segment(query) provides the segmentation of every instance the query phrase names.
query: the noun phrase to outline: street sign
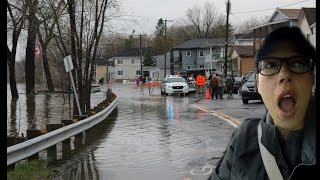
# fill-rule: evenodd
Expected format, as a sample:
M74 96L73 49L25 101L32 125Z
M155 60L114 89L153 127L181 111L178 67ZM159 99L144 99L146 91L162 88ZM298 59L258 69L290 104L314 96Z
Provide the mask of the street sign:
M64 64L66 71L67 72L71 71L74 67L72 61L71 56L69 55L65 57L64 60Z
M82 115L78 99L78 97L75 86L73 78L71 71L74 67L73 66L72 60L70 55L66 56L64 59L64 63L66 71L67 72L69 72L69 74L71 81L73 89L74 94L76 101L78 109L79 115Z

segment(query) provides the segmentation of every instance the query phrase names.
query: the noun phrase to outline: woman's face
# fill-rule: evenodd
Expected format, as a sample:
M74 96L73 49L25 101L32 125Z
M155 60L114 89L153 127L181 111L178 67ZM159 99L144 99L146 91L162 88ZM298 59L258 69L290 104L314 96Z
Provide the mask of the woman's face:
M275 125L281 129L290 130L288 131L300 129L304 127L304 123L306 111L308 107L309 101L312 93L313 77L313 72L309 72L301 74L296 74L290 71L285 63L283 63L279 73L271 76L266 76L259 74L257 76L257 82L258 90L261 95L264 102L270 114L273 119ZM287 45L282 45L273 52L269 54L269 57L287 58L300 55L292 48Z

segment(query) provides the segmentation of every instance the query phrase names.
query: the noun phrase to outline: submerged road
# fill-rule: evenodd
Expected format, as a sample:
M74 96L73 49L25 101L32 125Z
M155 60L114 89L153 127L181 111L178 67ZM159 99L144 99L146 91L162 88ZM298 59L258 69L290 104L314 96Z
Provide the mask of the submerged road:
M108 87L119 96L118 110L98 126L86 133L84 143L77 145L66 155L62 153L62 158L58 158L51 165L57 173L57 179L107 179L116 180L129 179L133 180L156 179L167 179L171 180L180 179L186 180L193 179L207 179L210 175L226 147L232 133L240 122L246 117L258 117L264 113L263 103L255 102L244 106L236 94L233 99L227 99L214 101L205 99L197 95L181 96L161 96L159 89L155 88L150 95L147 90L143 93L133 84L113 84L101 86L101 90L106 91Z

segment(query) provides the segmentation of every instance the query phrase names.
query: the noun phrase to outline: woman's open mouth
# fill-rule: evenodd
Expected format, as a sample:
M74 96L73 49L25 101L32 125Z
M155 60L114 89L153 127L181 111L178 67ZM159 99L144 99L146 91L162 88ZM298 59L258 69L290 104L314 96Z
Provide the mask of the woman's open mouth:
M278 101L278 106L280 110L280 114L284 117L290 117L294 115L296 111L295 104L296 106L296 100L293 95L289 94L286 93L279 96Z

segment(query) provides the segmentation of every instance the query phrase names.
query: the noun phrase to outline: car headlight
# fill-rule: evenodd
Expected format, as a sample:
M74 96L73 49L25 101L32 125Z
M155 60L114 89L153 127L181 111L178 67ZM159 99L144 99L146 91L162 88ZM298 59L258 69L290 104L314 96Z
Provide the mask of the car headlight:
M188 85L183 85L184 88L188 88Z
M242 86L241 89L241 91L249 91L248 87L244 86Z
M167 88L173 87L170 85L166 85L166 89Z

